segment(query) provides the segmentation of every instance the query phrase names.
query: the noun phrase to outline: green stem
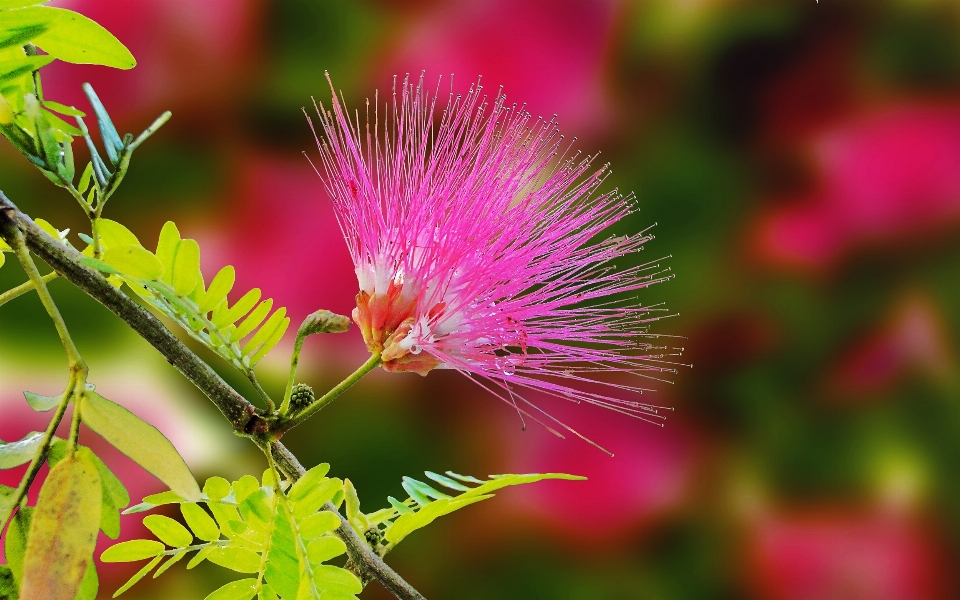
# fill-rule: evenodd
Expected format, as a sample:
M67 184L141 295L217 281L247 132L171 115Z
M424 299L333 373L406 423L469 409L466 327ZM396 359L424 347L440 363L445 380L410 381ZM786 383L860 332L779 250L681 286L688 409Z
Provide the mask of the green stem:
M291 364L285 391L280 410L281 417L285 416L288 412L292 393L292 389L295 382L295 376L298 364L299 358L306 335L302 335L302 329L297 335L293 352L291 356Z
M281 421L279 428L271 433L281 435L304 421L324 408L343 393L362 379L362 377L381 364L380 354L376 353L371 356L364 364L337 385L287 421Z
M34 281L30 280L1 294L0 295L0 306L36 288ZM50 281L58 277L58 275L55 271L43 276L42 278L45 283Z
M272 399L269 395L263 388L256 377L255 373L251 369L246 372L248 378L255 390L266 403L268 412L273 413L276 407Z
M80 401L84 390L75 389L73 393L74 406L68 443L68 455L71 456L74 454L77 444L79 436L79 429L81 421Z
M71 372L82 373L81 381L85 382L87 368L68 331L65 323L55 303L26 246L23 233L17 228L13 228L9 241L23 268L36 289L41 301L46 309L56 328L68 357Z
M72 375L55 413L46 429L41 447L33 457L14 494L13 501L8 505L6 514L0 514L0 531L4 530L15 508L25 497L34 479L45 461L51 442L77 386L79 381L78 375Z

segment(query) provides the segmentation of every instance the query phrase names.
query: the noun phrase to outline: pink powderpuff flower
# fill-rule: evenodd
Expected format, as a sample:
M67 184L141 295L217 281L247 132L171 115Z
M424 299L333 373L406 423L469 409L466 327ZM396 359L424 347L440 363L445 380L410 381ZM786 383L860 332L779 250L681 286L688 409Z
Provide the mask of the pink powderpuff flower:
M671 277L658 260L617 270L612 261L632 256L654 237L647 231L595 241L598 236L632 211L634 197L613 191L596 193L609 173L608 166L594 167L595 157L572 154L553 120L535 119L521 107L508 105L502 92L490 102L478 82L464 95L450 93L446 106L435 121L438 90L431 95L421 78L418 84L405 79L389 105L367 104L365 124L347 112L334 93L331 110L316 108L320 117L320 171L353 260L360 289L353 314L370 352L380 354L384 370L426 373L435 368L455 368L529 416L520 403L542 412L517 392L518 388L536 389L571 401L592 403L654 422L663 417L655 406L611 395L623 391L643 392L641 387L608 381L598 393L584 388L606 374L631 373L655 379L674 370L671 349L660 345L648 326L661 315L661 306L638 306L626 295Z

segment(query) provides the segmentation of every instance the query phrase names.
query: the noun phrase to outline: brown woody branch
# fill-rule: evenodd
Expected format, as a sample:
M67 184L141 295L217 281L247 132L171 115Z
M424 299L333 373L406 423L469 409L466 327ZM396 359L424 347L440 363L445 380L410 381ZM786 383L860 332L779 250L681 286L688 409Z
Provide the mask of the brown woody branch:
M112 286L100 273L81 264L82 255L75 249L55 240L36 225L30 217L23 213L0 191L0 236L10 243L2 232L10 229L3 224L12 224L22 232L30 251L43 260L61 276L75 285L119 317L160 352L168 362L189 380L215 404L238 433L256 438L268 433L270 420L226 382L178 338L157 318L139 304ZM325 508L340 516L341 525L335 532L347 546L348 556L364 580L374 579L401 600L426 600L423 596L392 569L362 540L335 507L328 503ZM272 453L281 469L294 480L305 472L293 454L279 442L272 442Z

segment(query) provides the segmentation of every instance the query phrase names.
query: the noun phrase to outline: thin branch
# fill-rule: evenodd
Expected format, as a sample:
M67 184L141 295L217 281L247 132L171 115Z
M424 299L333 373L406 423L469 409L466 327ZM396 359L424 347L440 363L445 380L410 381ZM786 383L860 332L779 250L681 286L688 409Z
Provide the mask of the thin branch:
M364 540L363 541L346 519L331 502L327 502L323 508L338 516L341 523L335 533L345 543L350 561L359 570L358 574L365 583L370 580L376 580L397 598L415 600L426 600L423 596L371 550ZM303 475L306 471L293 454L279 442L274 442L271 446L271 453L279 469L294 481Z
M101 274L80 264L81 254L45 233L0 192L0 236L7 241L5 223L12 223L22 232L30 249L62 276L112 311L152 345L179 371L208 397L218 407L237 432L257 437L265 435L269 429L269 422L244 398L189 349L156 318L139 304L109 284ZM425 600L425 598L382 560L353 530L332 504L324 506L339 516L342 526L335 531L347 547L349 557L360 569L364 577L373 578L400 600ZM281 469L292 478L300 477L305 471L295 457L279 442L272 442L273 455Z
M34 281L28 280L22 284L0 294L0 306L26 293L35 289ZM55 271L43 276L42 280L46 283L58 277L58 275Z

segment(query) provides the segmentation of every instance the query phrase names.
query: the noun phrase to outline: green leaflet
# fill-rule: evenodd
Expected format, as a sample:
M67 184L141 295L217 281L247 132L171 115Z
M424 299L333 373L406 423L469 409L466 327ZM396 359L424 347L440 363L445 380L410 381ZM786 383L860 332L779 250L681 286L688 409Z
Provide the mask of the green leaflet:
M0 440L0 469L10 469L31 461L43 442L44 433L39 432L31 432L19 441L8 443L4 443Z
M164 314L174 320L192 336L249 376L257 363L280 342L290 323L284 307L272 313L273 299L268 299L257 305L261 295L259 289L250 290L231 307L227 297L235 284L236 274L232 266L223 267L206 287L200 267L200 247L194 239L182 239L175 224L169 221L162 227L155 254L142 247L134 234L121 224L102 218L98 222L101 244L105 251L100 261L94 260L92 246L84 250L86 266L121 277L129 284L131 289ZM247 335L251 337L241 348L240 343Z
M243 579L216 591L208 597L230 597L234 593L273 599L298 598L348 600L361 590L360 582L348 571L324 563L345 553L346 546L330 533L342 523L336 514L320 510L320 506L342 489L340 480L326 477L330 465L323 464L311 470L288 490L288 496L278 495L275 472L267 470L260 482L249 474L232 483L218 477L208 478L203 487L203 494L195 501L186 501L170 492L147 497L141 506L150 508L166 503L179 502L187 527L167 517L152 514L144 518L144 525L162 541L138 540L117 544L104 552L101 558L104 562L128 562L153 559L114 595L124 592L156 567L155 578L191 552L196 552L187 565L188 570L205 560L237 572L257 574L257 578ZM195 545L194 537L204 541ZM171 557L160 566L164 556Z
M125 69L133 68L137 63L129 50L114 36L104 28L85 16L65 9L43 7L24 8L23 11L50 12L54 14L44 16L49 28L41 35L33 39L34 43L48 53L64 61L79 64L93 64Z
M440 491L426 483L409 477L403 477L402 486L411 498L406 502L400 502L391 497L387 499L392 507L366 515L368 523L381 529L384 538L390 545L388 549L403 540L407 535L431 523L436 519L464 507L494 497L493 492L505 487L550 479L583 480L583 477L556 473L539 474L495 475L486 481L448 471L443 475L427 471L426 475L430 479L454 491L463 492L455 497ZM470 488L466 483L478 484ZM348 512L350 499L348 495Z
M57 406L61 400L61 396L45 396L24 390L23 394L30 407L39 412L45 412L50 410Z
M106 399L94 392L88 391L84 395L80 405L82 422L167 485L184 499L195 500L200 497L200 490L191 472L170 441L154 427L142 420L126 409Z
M18 511L10 523L6 532L4 551L5 556L16 584L16 589L19 590L23 577L23 563L32 516L35 507L25 507Z
M151 540L130 540L112 546L103 552L100 558L102 562L108 563L119 562L133 562L154 557L160 554L164 551L164 544Z
M248 600L257 594L257 579L243 579L226 584L206 597L205 600Z
M37 505L32 516L24 562L21 596L25 600L75 600L88 566L91 562L100 520L101 498L101 485L96 466L79 454L61 460L51 471L41 490Z

